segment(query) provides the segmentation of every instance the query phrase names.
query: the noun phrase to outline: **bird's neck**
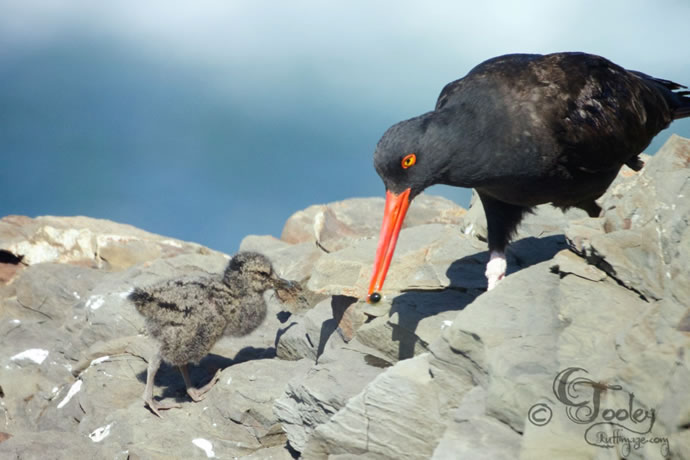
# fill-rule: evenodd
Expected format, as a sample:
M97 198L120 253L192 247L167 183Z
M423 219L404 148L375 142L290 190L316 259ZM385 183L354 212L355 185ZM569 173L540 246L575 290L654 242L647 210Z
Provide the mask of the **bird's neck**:
M430 119L428 126L423 135L421 141L425 149L429 151L434 163L430 166L436 171L437 177L435 183L470 188L482 186L490 178L497 165L492 163L492 154L487 154L486 150L491 148L489 139L485 139L486 130L481 127L482 120L477 118L476 114L462 106L458 108L449 108L429 113Z

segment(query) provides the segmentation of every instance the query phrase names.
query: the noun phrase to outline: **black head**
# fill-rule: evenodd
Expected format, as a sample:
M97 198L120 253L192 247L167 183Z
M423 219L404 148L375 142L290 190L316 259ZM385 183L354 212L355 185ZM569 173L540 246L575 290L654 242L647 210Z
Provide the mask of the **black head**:
M426 188L431 185L445 182L452 158L450 136L452 119L442 112L431 112L399 123L388 129L379 142L374 155L374 165L386 188L386 200L382 226L374 263L374 268L368 292L368 300L374 302L381 298L378 292L382 287L392 258L399 233L411 200Z
M428 113L399 123L388 129L378 143L374 156L374 167L384 183L386 190L398 195L404 191L410 189L409 199L411 200L425 189L433 184L442 183L451 159L443 140L443 131L438 129L437 119L439 114L435 112Z

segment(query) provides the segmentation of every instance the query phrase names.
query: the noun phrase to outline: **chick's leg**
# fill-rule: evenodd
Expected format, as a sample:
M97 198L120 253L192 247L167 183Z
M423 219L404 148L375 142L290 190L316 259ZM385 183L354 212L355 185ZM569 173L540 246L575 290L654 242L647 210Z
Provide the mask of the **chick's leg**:
M173 403L167 404L161 404L153 399L153 389L155 376L161 364L161 356L159 350L149 361L148 365L146 387L143 396L145 404L153 413L159 417L161 417L160 410L164 410L181 407L181 405Z
M195 388L192 384L188 371L187 365L182 365L184 366L179 366L180 372L182 373L185 383L187 389L187 393L193 401L198 402L202 400L206 397L206 393L216 384L220 377L220 369L216 372L213 378L207 384L200 388Z

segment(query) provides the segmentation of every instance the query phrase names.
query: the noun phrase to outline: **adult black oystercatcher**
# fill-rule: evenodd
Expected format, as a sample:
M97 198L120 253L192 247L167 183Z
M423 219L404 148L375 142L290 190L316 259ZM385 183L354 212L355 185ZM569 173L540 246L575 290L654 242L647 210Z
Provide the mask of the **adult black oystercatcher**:
M505 248L524 214L537 204L550 203L560 208L576 207L586 210L590 216L598 216L601 210L595 202L606 190L624 163L637 171L644 165L638 157L654 136L676 119L690 116L690 91L675 91L685 87L676 83L625 69L599 56L573 52L544 55L516 54L497 57L479 64L464 77L445 86L438 99L435 110L392 126L379 141L374 156L374 165L386 188L386 206L368 296L369 301L377 301L390 263L401 226L411 200L431 184L442 184L475 188L483 204L487 219L490 257L486 271L489 290L506 275Z

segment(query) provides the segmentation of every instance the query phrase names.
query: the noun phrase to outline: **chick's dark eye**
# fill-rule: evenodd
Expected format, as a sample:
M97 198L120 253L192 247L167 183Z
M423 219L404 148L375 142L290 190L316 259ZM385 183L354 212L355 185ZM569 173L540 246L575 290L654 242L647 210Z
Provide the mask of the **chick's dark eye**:
M406 169L412 166L416 163L416 155L414 153L406 155L402 160L401 163L402 169Z

